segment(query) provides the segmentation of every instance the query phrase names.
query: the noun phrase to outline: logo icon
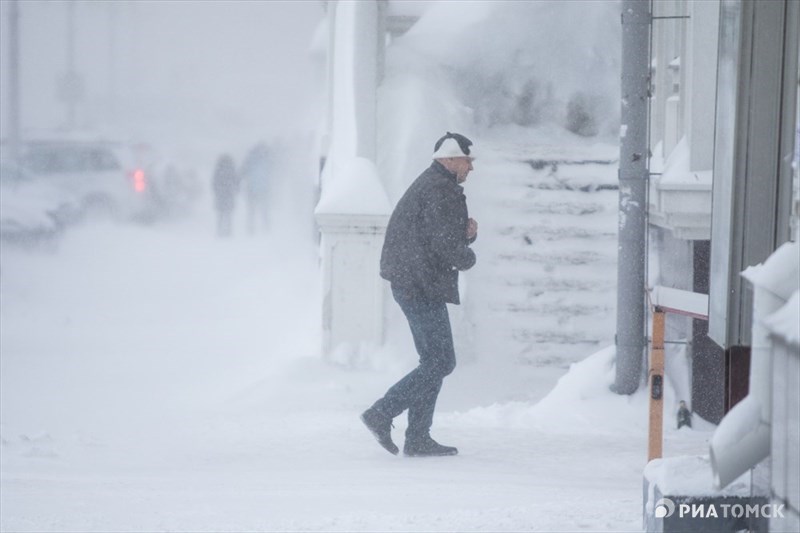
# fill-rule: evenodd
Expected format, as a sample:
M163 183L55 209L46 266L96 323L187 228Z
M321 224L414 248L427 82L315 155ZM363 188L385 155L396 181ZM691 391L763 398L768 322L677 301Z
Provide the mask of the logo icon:
M662 498L657 501L655 508L655 518L663 518L670 517L675 511L675 503L669 498Z

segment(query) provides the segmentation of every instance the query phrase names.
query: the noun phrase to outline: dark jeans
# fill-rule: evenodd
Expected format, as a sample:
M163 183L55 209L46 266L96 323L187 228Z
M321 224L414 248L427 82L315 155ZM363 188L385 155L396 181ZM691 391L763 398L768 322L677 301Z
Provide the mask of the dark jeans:
M432 423L435 406L444 377L452 372L456 365L452 334L447 309L445 302L432 302L392 286L392 294L407 318L420 359L418 366L389 389L385 395L373 405L373 408L393 419L408 408L408 428L406 434L406 441L419 439L428 436Z

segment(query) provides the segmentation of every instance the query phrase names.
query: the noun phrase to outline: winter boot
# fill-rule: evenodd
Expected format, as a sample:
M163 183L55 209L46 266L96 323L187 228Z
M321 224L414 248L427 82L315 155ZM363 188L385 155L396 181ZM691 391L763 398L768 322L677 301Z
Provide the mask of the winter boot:
M386 416L371 407L363 413L360 417L362 421L374 436L380 445L389 452L394 455L399 454L399 449L394 443L391 438L391 429L393 426L390 418Z
M422 438L406 441L404 447L404 455L414 457L439 456L444 456L457 455L458 451L456 447L442 445L433 440L429 435Z

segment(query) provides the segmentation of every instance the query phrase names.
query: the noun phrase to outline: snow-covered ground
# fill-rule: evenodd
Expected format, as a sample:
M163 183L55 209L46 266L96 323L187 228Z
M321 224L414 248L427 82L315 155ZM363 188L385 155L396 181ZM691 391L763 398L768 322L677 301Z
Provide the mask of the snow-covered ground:
M520 346L492 327L459 328L461 350L471 334L474 347L495 344L495 352L460 356L459 368L446 381L438 407L433 437L460 448L459 457L416 459L390 456L380 449L358 420L358 414L415 363L406 324L395 315L389 342L366 368L345 368L324 362L320 354L319 260L303 213L286 201L268 237L215 240L211 212L202 209L183 222L151 227L119 226L104 222L75 229L52 252L31 252L5 246L0 260L0 437L0 527L3 531L536 530L637 530L641 529L642 474L646 459L646 393L621 398L607 391L613 377L613 349L588 348L566 375L567 360L532 362L504 352ZM490 233L501 226L524 227L529 215L522 208L483 222L479 256L492 268L467 279L478 304L492 276L511 279L527 266L526 261L497 261L492 256L513 245L519 253L531 247L523 238L495 242ZM704 454L711 429L696 420L696 430L673 430L675 395L668 388L665 455ZM476 171L466 188L476 216L494 200L479 193L493 188L495 197L513 198L519 185L511 178L493 183ZM514 309L467 304L454 310L454 320L482 324L517 320ZM551 253L575 246L573 241L544 240L539 246ZM524 298L513 290L497 290L494 298ZM396 420L395 438L401 441L405 420ZM586 281L596 275L596 265L585 263ZM573 342L564 344L573 361L578 359ZM581 280L580 266L573 265L572 278Z

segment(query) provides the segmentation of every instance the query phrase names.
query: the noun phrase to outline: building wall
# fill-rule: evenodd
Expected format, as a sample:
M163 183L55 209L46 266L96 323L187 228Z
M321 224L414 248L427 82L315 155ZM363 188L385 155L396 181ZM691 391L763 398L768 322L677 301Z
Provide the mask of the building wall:
M687 102L684 108L684 118L685 130L690 142L690 169L699 171L713 169L714 116L716 93L716 70L719 15L719 1L715 0L688 2L688 7L686 59L682 70L685 74Z
M752 299L740 276L740 272L763 261L790 236L791 183L791 159L785 156L792 152L797 84L797 53L800 19L798 1L755 2L727 2L723 4L722 17L715 145L712 238L712 275L710 291L710 336L724 348L745 347L749 345Z
M651 55L652 76L651 125L651 151L660 143L664 143L668 145L664 152L664 158L668 156L677 139L670 140L665 138L665 129L667 125L667 114L668 100L676 95L675 90L676 83L669 65L683 55L684 43L682 36L686 20L679 18L658 18L682 16L686 8L684 0L667 0L652 3L654 20L652 30L653 49Z
M692 410L704 419L713 423L719 423L725 413L726 373L724 351L708 337L708 321L695 319L692 322L692 335L689 353L692 367L691 386ZM710 241L692 241L694 263L693 268L693 291L702 294L708 294L710 261Z
M676 239L669 230L656 227L650 232L651 244L655 244L659 261L659 269L660 275L657 283L662 286L689 291L693 291L693 273L692 268L693 260L692 241ZM688 339L691 335L691 320L686 317L669 315L666 325L666 339Z
M774 339L773 358L773 381L774 385L772 397L773 407L770 463L771 481L770 479L772 503L785 505L784 514L786 518L773 520L770 525L772 531L800 531L800 457L797 452L800 448L800 346L793 346L780 339Z

